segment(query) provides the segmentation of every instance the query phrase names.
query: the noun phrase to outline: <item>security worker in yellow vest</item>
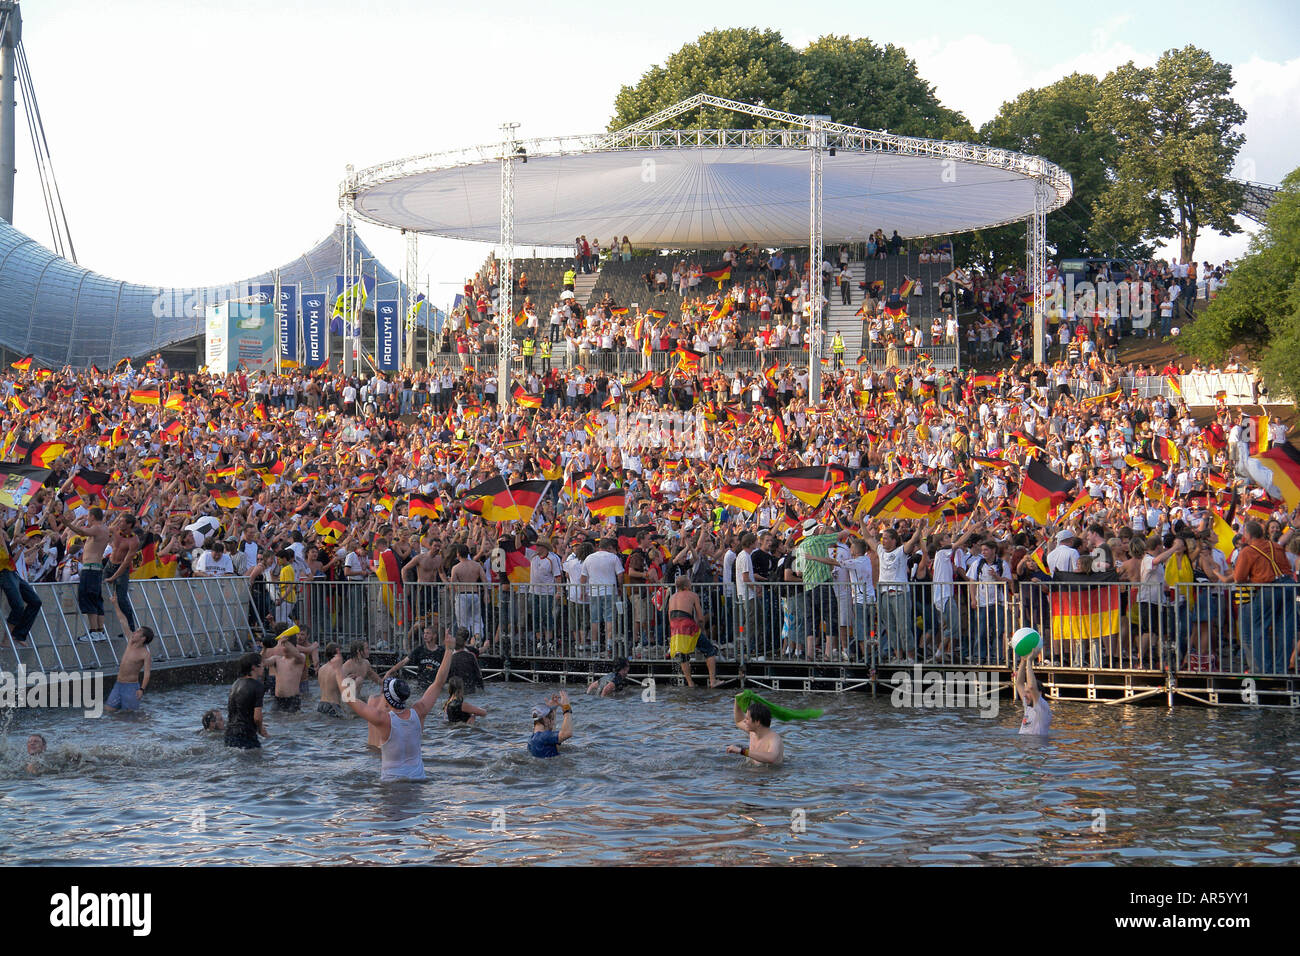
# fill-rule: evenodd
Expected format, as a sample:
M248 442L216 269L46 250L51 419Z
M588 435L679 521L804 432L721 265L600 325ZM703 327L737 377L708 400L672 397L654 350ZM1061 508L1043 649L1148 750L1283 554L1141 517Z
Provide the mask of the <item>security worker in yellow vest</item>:
M845 345L840 332L836 331L832 344L832 350L834 354L834 366L837 370L842 369L845 349Z
M523 341L521 353L523 357L525 367L529 372L533 372L533 364L536 347L536 342L535 338L530 336Z
M548 338L542 337L539 348L542 365L542 374L548 374L551 370L551 365L552 345Z
M570 268L564 273L563 282L563 289L569 291L573 291L575 287L576 275L574 269Z

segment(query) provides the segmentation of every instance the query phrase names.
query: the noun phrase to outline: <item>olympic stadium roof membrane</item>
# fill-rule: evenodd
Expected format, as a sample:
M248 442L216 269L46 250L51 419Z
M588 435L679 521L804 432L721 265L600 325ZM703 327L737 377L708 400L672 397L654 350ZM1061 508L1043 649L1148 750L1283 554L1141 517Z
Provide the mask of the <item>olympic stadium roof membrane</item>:
M805 245L809 242L811 148L820 143L823 159L823 234L825 243L862 241L879 227L907 238L952 234L1023 220L1035 213L1036 189L1042 187L1045 212L1064 206L1073 192L1070 175L1042 158L977 145L902 137L827 122L813 129L807 119L700 94L654 117L612 133L518 141L400 159L353 173L341 188L341 204L366 221L446 237L495 242L501 237L501 154L508 148L514 155L514 240L517 245L570 245L578 234L612 239L626 234L635 245L666 248L715 248L746 241L769 245ZM653 127L698 105L715 105L791 124L792 128L748 130L672 130Z
M274 271L236 282L199 288L156 288L109 278L64 259L8 224L0 220L0 346L19 355L32 354L37 363L48 367L110 365L121 358L147 356L203 335L206 305L249 295L251 286L274 283ZM342 273L344 229L341 223L319 243L279 269L281 285L297 285L300 292L331 292L336 274ZM358 236L354 243L366 274L373 274L378 265L378 282L372 298L401 298L405 288L394 275L377 262Z

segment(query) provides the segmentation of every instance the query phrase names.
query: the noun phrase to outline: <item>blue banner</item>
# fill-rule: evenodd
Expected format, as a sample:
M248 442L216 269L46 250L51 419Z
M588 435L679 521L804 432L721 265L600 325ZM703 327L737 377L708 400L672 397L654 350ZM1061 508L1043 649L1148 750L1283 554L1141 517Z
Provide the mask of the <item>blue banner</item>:
M305 365L309 368L318 368L326 363L328 355L328 342L326 334L327 295L323 293L304 293L302 297L303 331Z
M395 371L399 369L401 357L400 350L400 326L398 310L400 304L395 300L377 300L376 305L376 364L380 371Z
M298 302L298 287L294 285L282 285L280 291L280 299L277 317L279 324L279 339L280 357L283 364L296 366L298 362L298 333L299 325Z

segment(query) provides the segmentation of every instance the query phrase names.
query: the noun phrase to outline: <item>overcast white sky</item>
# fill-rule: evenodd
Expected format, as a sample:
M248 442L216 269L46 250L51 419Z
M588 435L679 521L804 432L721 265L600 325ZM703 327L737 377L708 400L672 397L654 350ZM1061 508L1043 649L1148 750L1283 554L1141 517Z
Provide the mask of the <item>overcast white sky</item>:
M141 283L174 286L234 281L287 262L328 233L338 216L337 188L348 162L359 168L403 156L494 141L504 120L519 121L521 137L603 130L617 91L708 28L757 25L778 29L796 47L829 32L904 46L945 104L964 112L976 127L993 116L1003 101L1079 69L1101 75L1122 62L1152 63L1164 49L1196 43L1234 66L1237 98L1250 114L1238 174L1273 184L1300 162L1300 13L1292 3L1245 2L1226 8L1201 0L1114 16L1092 14L1078 2L992 7L981 3L865 4L835 0L809 5L753 0L734 16L726 6L661 0L649 5L552 3L548 0L501 0L488 4L380 0L363 4L339 0L190 2L31 0L23 4L24 40L79 260L96 271ZM422 271L432 278L434 303L443 304L488 251L486 245L422 238ZM15 224L41 242L51 242L21 115ZM395 273L405 264L403 242L390 231L362 226L362 236ZM1202 236L1196 258L1217 261L1244 251L1246 237Z

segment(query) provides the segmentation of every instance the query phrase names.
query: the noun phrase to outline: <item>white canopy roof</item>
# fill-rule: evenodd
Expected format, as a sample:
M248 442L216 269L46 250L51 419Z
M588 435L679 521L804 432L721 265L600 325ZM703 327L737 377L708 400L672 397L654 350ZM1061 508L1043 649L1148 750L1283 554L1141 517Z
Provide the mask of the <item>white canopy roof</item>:
M900 137L829 123L814 128L802 118L726 101L715 102L806 128L746 130L665 130L650 127L712 97L697 96L655 117L613 133L517 142L514 169L514 240L519 245L568 246L580 234L610 242L625 235L638 247L705 248L750 241L773 246L808 244L810 226L810 150L819 135L823 146L823 241L861 241L878 228L908 238L959 233L1025 219L1034 213L1036 183L1043 183L1047 211L1063 206L1073 192L1070 176L1046 160L982 146ZM502 143L459 151L404 159L360 171L341 187L341 202L366 221L433 235L493 242L500 238Z

